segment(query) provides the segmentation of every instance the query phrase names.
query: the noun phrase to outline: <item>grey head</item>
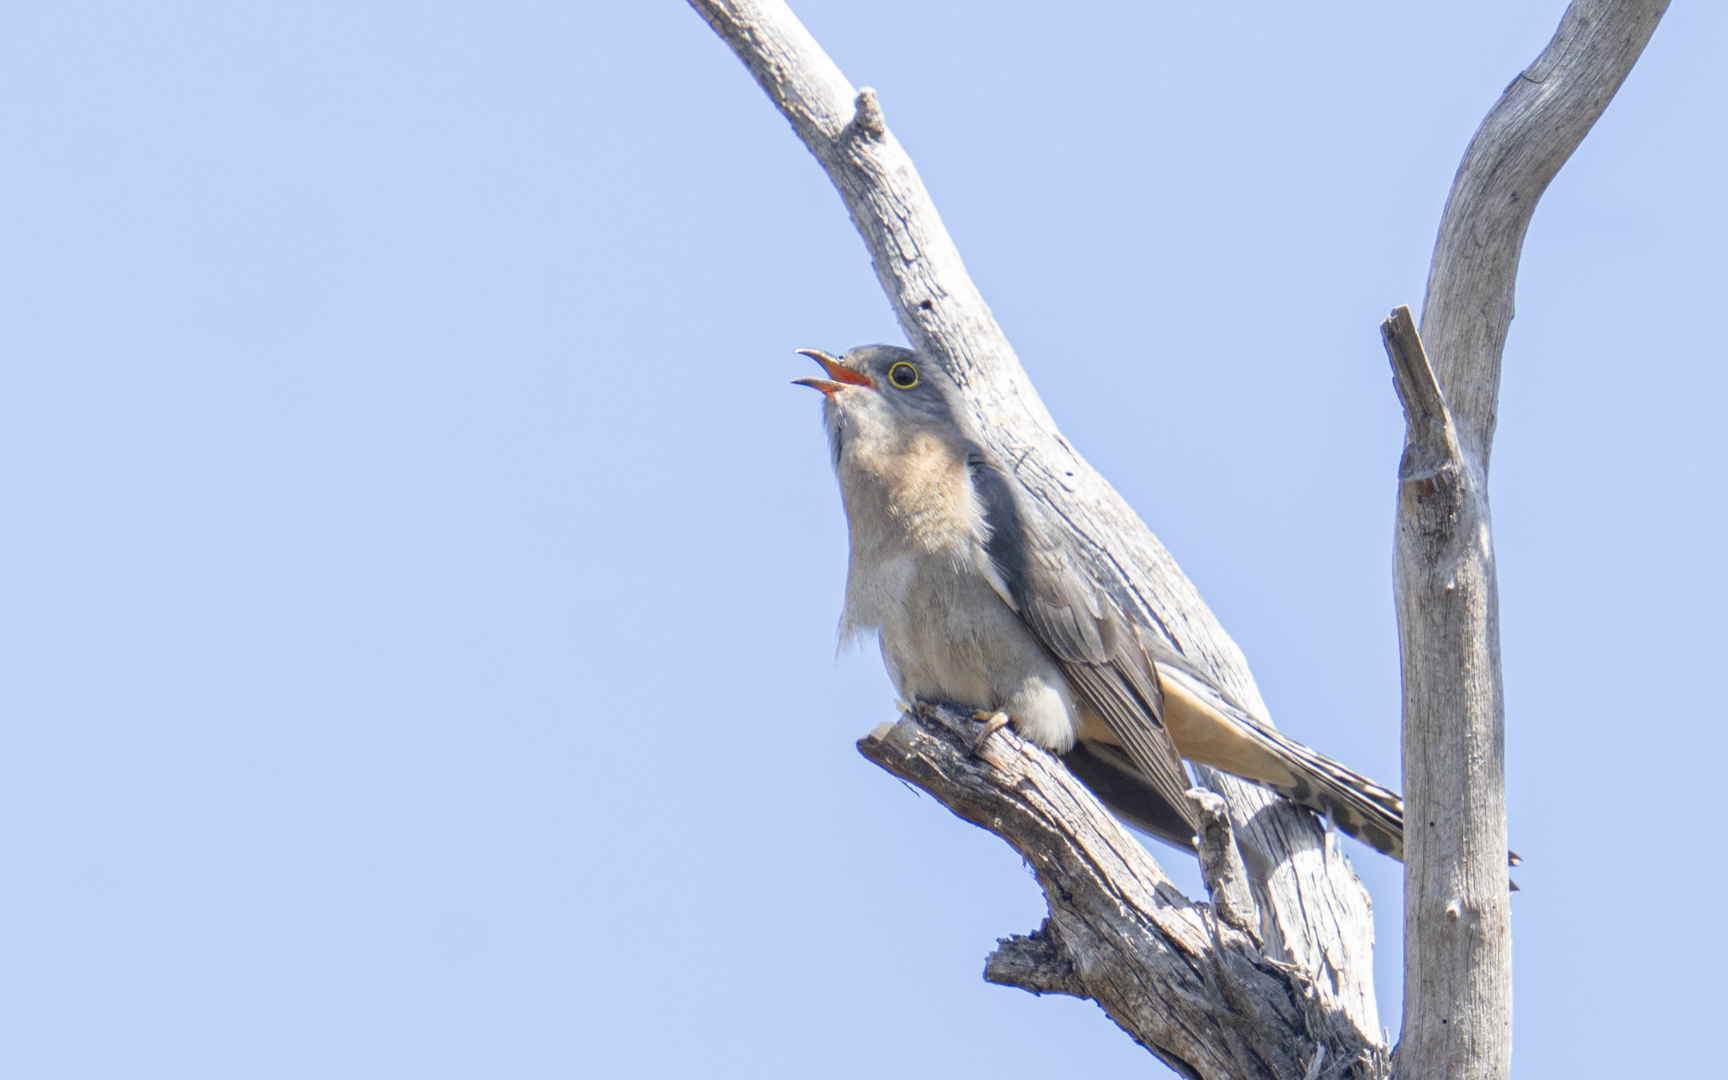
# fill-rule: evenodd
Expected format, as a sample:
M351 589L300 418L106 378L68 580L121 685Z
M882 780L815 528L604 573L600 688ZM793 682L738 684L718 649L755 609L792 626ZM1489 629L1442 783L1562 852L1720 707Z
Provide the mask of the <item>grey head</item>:
M940 367L916 351L889 345L867 345L849 350L836 357L814 349L798 350L821 365L829 377L793 380L822 392L826 397L824 415L836 463L852 440L900 440L915 432L938 432L949 440L969 442L956 385Z

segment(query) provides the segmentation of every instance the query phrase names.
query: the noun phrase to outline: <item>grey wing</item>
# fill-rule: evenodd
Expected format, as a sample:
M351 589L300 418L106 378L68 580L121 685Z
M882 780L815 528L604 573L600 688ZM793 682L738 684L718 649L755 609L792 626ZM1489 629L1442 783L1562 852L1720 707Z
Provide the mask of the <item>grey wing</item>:
M967 459L990 532L986 549L1019 615L1079 695L1115 737L1116 745L1086 738L1069 759L1077 774L1109 805L1142 828L1185 849L1197 828L1196 812L1185 792L1191 785L1162 718L1162 693L1153 658L1146 652L1134 628L1070 555L1052 542L1016 494L1014 482L991 460L976 451Z

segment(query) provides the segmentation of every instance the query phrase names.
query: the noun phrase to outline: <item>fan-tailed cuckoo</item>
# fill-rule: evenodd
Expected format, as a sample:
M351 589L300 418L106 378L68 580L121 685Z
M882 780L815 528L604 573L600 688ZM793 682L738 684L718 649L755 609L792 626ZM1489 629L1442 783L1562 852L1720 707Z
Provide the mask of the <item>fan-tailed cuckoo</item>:
M1061 758L1114 812L1141 830L1190 851L1197 821L1182 758L1254 781L1326 815L1343 830L1397 859L1403 856L1402 804L1398 795L1232 708L1200 670L1119 608L1046 523L1044 510L968 430L955 386L939 367L914 351L878 344L833 357L814 349L801 351L822 365L828 377L796 380L825 394L824 416L849 527L850 562L841 627L843 638L876 630L890 675L905 701L958 704L986 721L979 743L1004 724Z

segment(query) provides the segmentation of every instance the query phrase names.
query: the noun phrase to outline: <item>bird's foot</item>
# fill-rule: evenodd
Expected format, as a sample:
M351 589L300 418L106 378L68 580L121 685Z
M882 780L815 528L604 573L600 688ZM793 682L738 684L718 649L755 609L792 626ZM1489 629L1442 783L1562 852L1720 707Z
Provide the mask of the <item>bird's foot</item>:
M1004 712L979 711L973 714L973 719L985 722L984 726L973 740L970 750L972 756L976 757L986 741L996 732L1011 723L1011 718Z

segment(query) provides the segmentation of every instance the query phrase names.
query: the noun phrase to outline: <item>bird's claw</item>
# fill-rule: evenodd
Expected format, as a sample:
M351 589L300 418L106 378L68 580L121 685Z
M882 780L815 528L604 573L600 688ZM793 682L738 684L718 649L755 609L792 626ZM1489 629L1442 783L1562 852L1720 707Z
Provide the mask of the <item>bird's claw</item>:
M976 757L986 741L996 732L1011 723L1011 718L1004 712L977 711L973 715L973 719L985 722L984 726L973 740L970 750L970 755Z

